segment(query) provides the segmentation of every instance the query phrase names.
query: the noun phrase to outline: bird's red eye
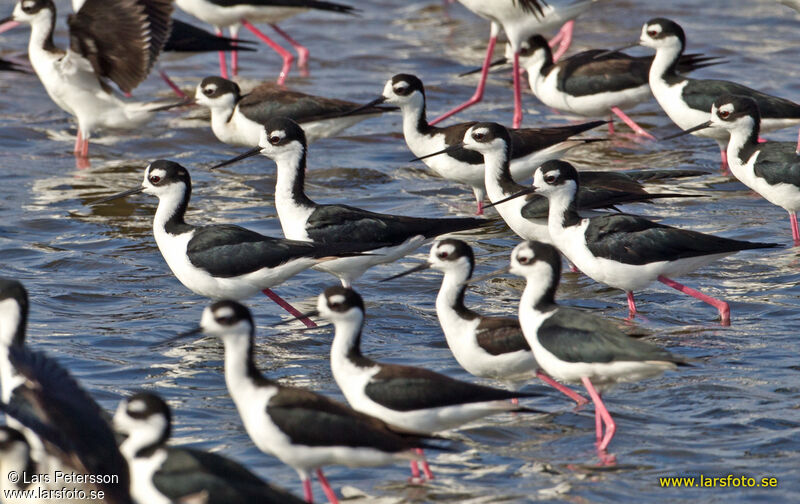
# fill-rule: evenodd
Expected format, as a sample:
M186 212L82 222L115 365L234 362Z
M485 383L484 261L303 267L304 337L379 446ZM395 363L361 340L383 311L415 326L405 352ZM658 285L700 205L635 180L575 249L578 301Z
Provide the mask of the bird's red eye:
M648 36L655 38L658 33L656 30L648 30L647 32Z
M718 115L722 118L725 119L725 118L729 117L730 113L729 111L720 111Z
M281 137L277 136L270 136L269 139L268 139L271 144L276 145L281 141Z
M443 259L448 257L448 252L440 252L438 255L439 258Z
M154 175L149 177L149 181L153 184L157 184L161 181L161 177L159 176Z
M552 175L549 175L544 178L545 182L552 184L553 183L556 181L556 177Z

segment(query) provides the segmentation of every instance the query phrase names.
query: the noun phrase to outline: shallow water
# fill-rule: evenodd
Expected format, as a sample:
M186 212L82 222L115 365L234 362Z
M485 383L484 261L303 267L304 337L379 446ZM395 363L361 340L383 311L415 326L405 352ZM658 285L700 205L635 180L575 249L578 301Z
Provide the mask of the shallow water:
M253 447L224 388L221 346L211 338L154 351L148 346L195 326L207 301L187 291L169 272L149 231L155 200L143 195L93 209L85 205L94 198L137 185L147 161L160 158L176 159L189 168L196 184L189 219L239 223L268 234L281 235L272 201L274 167L261 157L212 173L207 167L240 151L218 143L202 121L185 119L185 112L167 113L146 128L126 136L102 135L92 147L92 169L77 172L71 152L74 125L49 101L35 76L3 74L0 80L0 275L22 280L31 294L30 344L58 358L109 409L133 389L145 388L163 394L175 411L174 441L230 455L271 481L302 493L295 472ZM367 469L327 468L333 486L388 502L488 502L563 501L577 502L790 501L799 492L800 424L797 349L799 262L797 249L739 253L685 277L684 282L731 302L733 326L719 327L714 309L655 284L638 296L643 317L636 322L652 334L651 339L681 355L697 359L694 367L609 391L606 401L619 426L610 448L620 462L613 468L600 467L593 448L594 426L591 406L576 413L564 399L532 382L525 390L543 390L549 395L535 406L554 413L545 417L497 416L459 431L459 452L431 455L436 481L420 487L406 485L406 465ZM416 72L426 84L431 117L470 97L477 79L455 75L481 62L489 26L456 4L444 11L438 0L374 0L361 3L362 16L351 20L312 13L287 21L283 27L312 49L311 77L290 76L289 85L302 91L360 101L373 99L393 73ZM601 1L576 24L575 48L612 47L635 39L644 20L657 16L673 17L686 29L689 50L727 57L728 64L698 71L699 76L730 79L800 101L800 64L797 59L799 14L771 0L696 1ZM417 215L468 214L474 210L470 192L427 174L422 163L413 163L400 135L399 115L361 123L343 137L318 141L311 147L308 193L320 201L347 201L372 210ZM674 225L736 238L790 243L786 213L753 195L737 182L718 175L718 152L713 142L692 137L654 144L617 137L574 153L570 158L583 168L701 168L710 174L669 187L710 196L628 208ZM427 367L470 380L448 353L432 306L440 277L431 271L383 285L375 282L425 257L427 247L402 263L373 269L356 285L368 304L364 351L375 358ZM259 363L270 376L341 398L326 363L332 329L272 328L285 314L262 297L248 300L259 324ZM625 295L568 273L559 292L562 301L620 319L626 315ZM660 489L658 476L695 474L778 477L778 489ZM515 313L521 281L503 278L477 285L467 302L486 313ZM480 274L504 266L517 237L500 225L474 239ZM512 105L508 74L501 74L487 87L486 102L461 117L510 122ZM278 287L280 295L308 309L332 277L309 271ZM190 88L217 70L215 55L170 63L167 67L180 84ZM249 79L273 79L281 62L262 47L242 58L242 74ZM633 116L658 137L677 131L655 102L640 106ZM525 125L560 124L572 119L552 112L527 93ZM0 34L3 57L25 55L26 30ZM140 98L170 96L155 76L135 91ZM796 129L769 134L770 139L793 140Z

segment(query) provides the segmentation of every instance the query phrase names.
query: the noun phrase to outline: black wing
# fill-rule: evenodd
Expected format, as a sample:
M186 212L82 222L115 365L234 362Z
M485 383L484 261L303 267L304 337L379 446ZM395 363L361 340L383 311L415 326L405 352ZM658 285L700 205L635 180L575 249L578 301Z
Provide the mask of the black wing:
M207 496L206 504L250 503L277 504L300 504L304 502L286 491L270 485L233 460L211 453L185 448L168 447L168 457L162 466L153 476L153 483L162 494L176 502L184 497L205 492Z
M554 314L543 322L538 331L538 339L543 347L561 360L569 362L606 363L624 361L663 361L684 364L685 360L657 346L631 337L623 333L612 323L604 319L579 310L561 307Z
M543 0L513 0L515 4L517 4L526 12L536 15L537 19L544 15L543 6L549 5Z
M727 94L748 96L756 101L762 118L800 118L800 105L789 100L769 95L733 82L718 80L696 80L690 79L688 84L683 88L683 97L689 106L694 109L710 113L714 101L721 96Z
M585 232L588 248L594 255L628 264L640 265L661 261L670 261L678 259L758 248L770 248L778 245L734 240L676 228L653 222L637 216L618 214L592 218Z
M170 33L173 0L87 0L77 13L69 16L68 20L70 35L70 49L86 58L91 64L98 76L108 78L114 82L125 92L129 92L147 77Z
M512 142L511 155L512 159L517 159L567 140L571 137L602 125L606 124L606 121L592 121L584 123L559 127L539 128L527 128L523 129L509 130Z
M568 58L556 64L561 67L557 84L557 88L574 96L580 96L631 89L648 84L648 76L650 61L645 61L617 52L598 57L604 50L597 49L582 52Z
M492 355L501 355L525 350L530 351L531 349L526 340L520 326L518 319L513 318L495 317L484 317L478 325L476 337L479 346Z
M164 46L163 51L179 52L190 52L239 51L255 51L255 49L244 45L253 43L252 42L244 40L221 37L201 28L179 20L175 19L172 22L172 28L169 37Z
M758 146L759 154L754 167L755 176L762 178L768 183L773 185L781 183L791 184L800 189L800 155L796 154L797 146L795 142L768 142Z
M259 6L274 7L285 7L309 9L322 10L348 14L354 14L359 10L347 5L325 1L313 0L248 0L244 1L240 0L213 0L213 3L223 6L233 6L241 4L247 4Z
M371 248L401 244L410 237L421 235L429 239L443 234L477 228L488 225L488 220L475 218L424 218L392 215L376 213L345 205L318 205L307 221L306 228L309 236L314 242L327 244L356 242L369 243Z

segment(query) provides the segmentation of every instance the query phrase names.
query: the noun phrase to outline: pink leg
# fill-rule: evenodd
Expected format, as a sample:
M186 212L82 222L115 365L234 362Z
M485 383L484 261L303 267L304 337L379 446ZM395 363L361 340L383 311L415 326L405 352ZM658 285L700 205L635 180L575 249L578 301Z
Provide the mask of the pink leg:
M330 504L338 504L338 500L334 491L330 486L321 469L317 469L316 473L322 487L323 491L328 499Z
M537 370L536 376L543 381L557 390L561 392L573 400L579 405L587 404L589 402L586 398L575 392L571 389L557 382L541 370Z
M602 419L598 408L595 408L595 413L596 435L596 443L599 444L602 440Z
M269 25L292 46L297 51L299 59L297 64L299 69L307 69L308 61L310 52L306 47L300 44L275 24Z
M726 148L722 147L720 150L721 158L721 170L722 174L727 174L729 173L729 169L727 153Z
M798 220L796 212L791 211L793 212L789 212L790 216L790 220L792 231L792 236L795 247L796 246L800 245L800 231L798 228Z
M628 291L627 294L627 299L629 311L629 317L627 318L631 319L636 315L637 311L633 293L632 291Z
M226 56L224 51L219 51L218 54L219 58L220 72L220 77L227 79L229 78L227 67L227 63ZM218 37L222 37L223 33L221 29L217 28L216 27L215 32Z
M757 139L757 142L760 143L766 143L767 141L768 140L759 136Z
M477 200L477 208L476 215L483 215L484 213L484 205L482 200Z
M656 140L656 138L642 128L619 108L615 106L610 109L616 115L632 129L637 135L643 136L652 140Z
M709 296L672 280L662 275L659 275L658 280L666 285L691 296L717 308L721 318L722 325L730 325L730 309L728 303Z
M428 480L432 480L435 478L426 460L424 458L421 462L422 467L425 475ZM416 451L420 456L424 457L424 452L422 448L417 448Z
M89 140L88 138L84 138L82 147L80 155L84 158L88 158L89 156Z
M309 328L317 327L317 324L305 316L295 308L270 289L264 289L262 292L268 297L282 308L305 324Z
M302 480L305 501L308 503L313 503L313 495L312 486L310 478L307 478Z
M519 399L517 398L512 398L510 401L513 405L518 406L519 404Z
M797 154L800 154L800 131L799 129L798 135L798 139L796 151Z
M243 26L249 30L258 38L281 56L283 60L283 65L277 82L280 86L284 84L292 64L294 60L294 56L289 52L264 34L248 21L243 19L241 21Z
M574 20L570 20L563 25L559 32L548 44L552 47L557 43L559 43L559 48L554 52L553 57L554 62L558 61L566 52L571 44L574 28Z
M161 77L172 90L180 97L186 99L187 95L172 81L165 71L159 69L159 73Z
M613 116L609 116L608 128L609 134L610 135L614 135L615 131L613 123Z
M409 478L409 483L414 484L419 484L423 481L420 474L418 463L415 459L410 462L410 466L412 475L410 479Z
M599 411L599 415L605 424L605 435L598 446L598 451L605 451L614 435L616 429L616 425L598 393L588 378L584 377L582 381L590 396L594 404L595 404L596 412Z
M477 89L471 98L464 103L430 122L432 126L451 116L481 101L483 96L486 81L488 76L489 68L497 41L497 36L493 28L492 36L490 37L486 55L482 69L480 80Z
M73 151L75 155L80 155L80 154L82 147L83 141L82 137L82 133L80 129L78 129L77 133L74 147L74 151Z
M238 61L239 56L238 51L234 50L231 54L231 72L232 76L237 77L238 73L239 66ZM238 33L231 30L230 38L236 40L238 39ZM233 44L236 45L238 44Z
M514 129L518 129L521 125L523 113L522 114L521 91L521 79L519 69L519 53L515 51L513 62L513 75L514 97L514 112L512 126Z

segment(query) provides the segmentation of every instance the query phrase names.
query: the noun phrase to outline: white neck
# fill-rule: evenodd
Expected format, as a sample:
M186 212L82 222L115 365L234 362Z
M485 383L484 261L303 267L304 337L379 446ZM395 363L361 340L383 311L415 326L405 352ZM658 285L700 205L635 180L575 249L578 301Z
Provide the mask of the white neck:
M359 313L353 313L334 322L334 338L331 349L331 362L345 360L348 354L354 347L357 343L357 339L362 329L363 323L363 314ZM357 312L357 310L352 311Z
M422 96L417 93L410 102L405 103L400 107L402 116L404 136L414 135L418 134L419 119L423 113L425 105Z
M504 166L507 160L504 152L494 151L483 153L485 169L484 180L490 201L496 201L510 195L504 192L499 182L500 178L503 176Z
M649 82L659 82L664 79L664 75L668 68L679 58L681 50L680 44L676 44L668 47L662 47L656 50L655 56L649 72Z
M454 313L453 307L457 301L460 290L463 288L463 282L467 280L467 275L465 271L446 271L439 291L436 300L436 306L437 312L441 311L450 313Z
M223 337L224 351L224 371L226 383L229 392L235 403L239 406L240 398L255 387L255 385L247 374L250 340L249 336L243 335L230 336Z
M571 203L573 198L567 190L559 190L550 196L549 203L548 228L551 234L551 235L564 229L564 217Z
M39 53L44 50L45 44L47 40L51 35L52 21L51 15L48 10L48 13L37 17L31 24L31 34L29 42L29 53Z
M739 158L739 153L749 139L754 127L753 121L750 117L745 120L741 124L737 124L735 128L729 130L730 136L727 148L728 159L738 164L746 164L748 160Z
M547 282L540 281L543 277L536 275L532 275L526 278L526 286L521 297L519 307L519 318L522 329L528 343L533 347L532 337L533 339L542 321L551 315L554 311L546 312L541 312L535 307L544 295L548 287Z
M153 226L156 233L161 232L165 232L165 226L175 213L183 200L185 187L181 184L172 184L166 188L167 190L159 194L159 203L154 217Z

